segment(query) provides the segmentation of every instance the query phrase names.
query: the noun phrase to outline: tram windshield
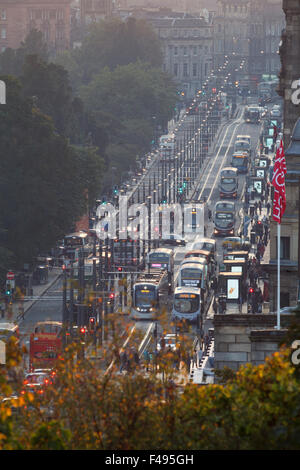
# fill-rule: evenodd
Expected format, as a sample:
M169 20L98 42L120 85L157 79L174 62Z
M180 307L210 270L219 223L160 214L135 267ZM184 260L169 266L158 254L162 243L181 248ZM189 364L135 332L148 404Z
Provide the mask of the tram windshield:
M147 307L151 307L155 301L156 299L156 291L154 286L148 286L150 285L146 286L136 286L135 293L135 304L138 308L140 306Z

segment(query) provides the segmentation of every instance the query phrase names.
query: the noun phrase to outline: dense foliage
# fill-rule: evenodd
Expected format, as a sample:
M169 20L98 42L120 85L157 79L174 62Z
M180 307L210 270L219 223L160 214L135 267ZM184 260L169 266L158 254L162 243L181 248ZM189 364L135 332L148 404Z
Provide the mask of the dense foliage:
M7 105L0 107L0 201L1 208L0 215L0 245L3 249L1 261L2 269L8 268L7 263L16 267L22 266L24 262L30 262L33 257L55 245L55 242L72 228L75 223L86 210L85 192L88 187L94 196L99 183L102 161L91 146L78 149L69 145L65 138L56 132L52 120L41 112L32 99L25 98L20 83L10 77L4 77L7 85Z
M75 361L71 348L57 369L58 378L54 386L49 386L43 396L24 395L11 417L11 402L1 404L1 449L74 449L125 450L183 450L300 449L300 391L299 382L289 361L289 351L281 351L268 358L264 364L259 366L247 365L241 368L234 378L225 385L209 385L201 387L187 385L182 394L171 380L160 381L152 374L146 376L138 371L122 376L113 369L105 376L91 360Z

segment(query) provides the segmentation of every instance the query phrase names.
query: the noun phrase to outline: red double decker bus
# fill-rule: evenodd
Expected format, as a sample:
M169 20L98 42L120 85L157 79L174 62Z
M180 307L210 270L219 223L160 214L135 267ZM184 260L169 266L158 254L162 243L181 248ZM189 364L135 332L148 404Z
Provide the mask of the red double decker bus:
M34 327L34 331L30 336L30 371L38 368L51 369L54 365L58 357L62 350L62 323L54 321L46 321L42 322L38 322Z

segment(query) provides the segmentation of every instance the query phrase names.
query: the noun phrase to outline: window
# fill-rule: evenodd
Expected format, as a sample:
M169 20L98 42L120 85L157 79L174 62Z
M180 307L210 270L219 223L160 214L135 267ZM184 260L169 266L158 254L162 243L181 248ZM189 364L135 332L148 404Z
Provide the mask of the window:
M7 49L5 48L7 47L3 46L2 45L1 52L3 52Z
M195 46L193 46L193 54L196 55L197 55L197 47Z
M183 48L184 56L188 55L187 54L187 47L185 47Z
M4 9L2 9L1 12L1 20L6 20L7 18L6 14L6 10Z
M2 39L6 39L7 35L6 34L6 28L2 28L1 31L1 37Z
M290 237L281 236L280 239L280 259L285 260L289 260L290 258ZM276 255L277 253L277 236L276 238Z
M178 65L176 62L174 65L174 75L177 76L178 74Z
M174 55L178 55L178 47L176 46L174 46Z
M280 292L280 308L288 307L290 304L290 296L288 292Z
M188 65L189 64L185 63L183 65L183 76L186 77L188 76Z
M196 77L197 75L197 63L193 63L193 77Z

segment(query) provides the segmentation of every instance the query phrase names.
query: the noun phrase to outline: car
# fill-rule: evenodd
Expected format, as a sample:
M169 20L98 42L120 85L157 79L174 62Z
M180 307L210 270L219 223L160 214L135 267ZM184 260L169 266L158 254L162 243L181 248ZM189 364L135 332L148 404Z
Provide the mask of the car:
M280 110L276 109L272 109L274 110L271 110L270 114L271 118L278 117L278 118L281 117L281 113Z
M174 233L172 234L163 234L162 238L160 240L160 245L186 246L186 242L185 240L181 235Z
M222 246L223 248L232 249L238 249L242 248L243 244L243 241L241 237L226 237L223 241Z
M39 393L43 393L43 388L46 386L53 384L53 379L47 374L43 372L32 372L26 374L23 383L23 387L24 387L21 393L25 393L26 391L33 392L38 391Z
M214 239L206 238L198 238L200 239L196 239L192 246L192 250L206 250L213 254L215 253L216 249L216 242Z
M161 338L157 345L157 350L160 351L163 349L168 349L168 348L174 351L179 348L179 344L177 340L177 335L173 334L167 334Z

